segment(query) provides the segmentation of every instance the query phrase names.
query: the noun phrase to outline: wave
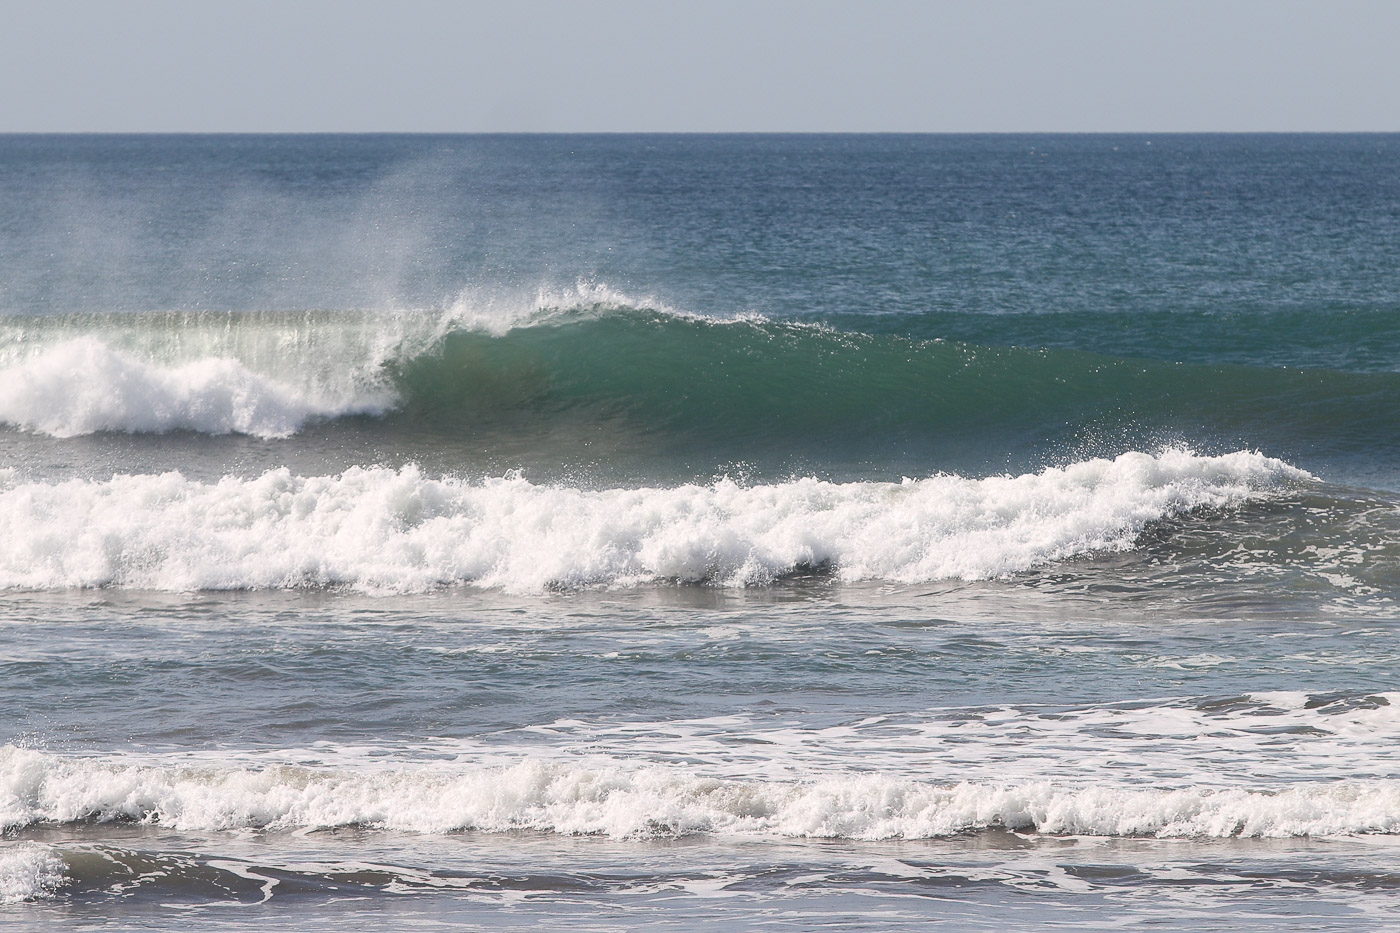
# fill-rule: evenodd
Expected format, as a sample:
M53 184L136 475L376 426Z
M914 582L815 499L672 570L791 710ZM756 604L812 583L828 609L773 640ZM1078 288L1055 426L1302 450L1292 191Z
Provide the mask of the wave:
M0 318L0 421L51 436L69 437L105 431L150 432L185 430L213 434L240 433L271 438L291 435L312 421L356 414L381 414L398 402L393 387L383 378L382 365L394 353L432 345L434 321L406 316L339 314L215 313L163 313Z
M807 782L716 779L674 767L522 761L513 765L447 771L424 768L371 771L342 771L288 766L259 769L232 766L130 765L103 758L67 758L6 745L0 749L0 827L7 831L38 824L132 821L153 823L183 831L316 830L348 826L426 834L529 831L636 838L698 835L860 839L864 840L936 838L995 828L1054 834L1220 838L1324 836L1400 832L1400 780L1307 782L1260 788L1158 787L1117 784L1058 785L1051 783L935 783L856 773Z
M444 762L503 764L524 745L531 757L553 760L600 756L612 760L686 765L726 779L761 780L799 775L809 779L842 774L856 767L889 776L918 779L931 775L956 775L962 781L1033 784L1053 773L1057 782L1216 787L1393 777L1400 750L1400 693L1283 692L1155 698L1116 703L936 707L915 712L866 716L855 722L819 723L775 722L771 715L732 712L716 716L621 721L575 715L521 729L515 744L504 734L414 742L412 754ZM400 752L391 745L318 742L304 750L271 749L241 754L240 763L278 763L357 768ZM1226 658L1207 654L1152 662L1185 670L1228 663Z
M1349 303L1310 302L1302 308L1270 300L1244 306L1232 302L1231 310L1137 309L1130 311L1078 310L1030 311L1000 310L995 313L933 309L916 312L824 313L819 319L837 328L883 334L945 339L965 343L1084 349L1119 357L1169 359L1209 365L1228 364L1393 373L1400 365L1400 306L1360 308Z
M216 483L193 482L180 474L115 476L108 481L22 482L13 469L0 474L0 587L45 588L112 586L170 590L283 588L341 586L376 592L412 592L457 583L522 592L600 585L622 586L669 581L757 585L807 570L828 570L841 579L901 582L989 579L1085 554L1128 549L1149 523L1198 508L1236 505L1310 479L1309 473L1249 451L1210 457L1174 449L1155 456L1135 452L1022 475L972 479L947 474L892 483L836 483L809 478L747 486L726 478L707 485L589 490L507 476L472 482L452 477L428 478L415 465L397 469L357 467L334 476L298 477L283 467L253 479L227 477Z
M12 904L28 900L42 899L51 896L63 881L65 864L50 848L31 843L24 843L0 848L0 905Z
M413 429L489 447L522 436L574 436L622 425L632 444L681 444L724 463L768 450L878 462L903 454L937 463L963 462L944 456L970 444L994 461L1026 462L1007 452L1050 451L1079 456L1178 442L1221 450L1257 446L1288 456L1352 454L1374 457L1400 439L1400 373L1176 363L1098 355L1071 349L1029 349L855 332L752 316L715 320L643 304L605 290L581 286L578 293L519 303L464 302L438 313L200 313L3 319L0 323L0 420L40 433L69 436L100 431L195 431L283 437L324 421L355 417L358 431Z
M185 905L236 904L249 907L288 897L305 907L309 899L333 901L441 893L468 900L496 916L470 929L500 929L499 909L553 894L575 899L582 893L655 899L657 909L674 920L677 898L695 898L713 927L717 909L771 916L770 897L853 892L860 897L926 895L971 900L978 891L1024 897L1027 893L1084 895L1086 891L1137 902L1181 904L1185 896L1209 897L1221 914L1220 899L1242 897L1296 903L1285 898L1305 897L1313 914L1322 913L1319 902L1355 907L1355 891L1363 890L1380 899L1375 908L1383 911L1400 880L1375 868L1374 842L1349 846L1320 864L1311 846L1270 847L1270 859L1180 861L1117 856L1115 865L1104 865L1105 847L1085 840L1098 856L1090 864L1060 863L1047 871L1044 859L998 857L998 838L979 860L914 859L907 850L885 859L880 847L817 847L823 859L774 864L751 850L749 859L718 861L702 850L679 864L656 858L649 845L628 856L625 843L604 841L595 860L571 845L568 858L585 860L585 865L563 863L548 837L526 839L515 836L504 861L497 846L492 858L445 840L423 866L398 864L353 852L287 859L262 847L243 858L169 849L140 850L105 844L65 844L52 850L65 866L62 894L76 902L122 898L128 908L138 900L168 910ZM627 914L632 929L644 926L635 906ZM159 846L160 828L122 835L149 836ZM763 923L756 919L727 925L750 929ZM1036 841L1022 836L1017 846L1036 848ZM1039 840L1059 849L1063 839ZM315 836L297 842L316 845Z
M160 433L180 429L215 434L240 433L269 438L290 436L310 419L353 414L380 414L388 407L388 399L363 398L338 401L251 371L236 359L210 358L170 367L152 367L89 336L57 344L36 357L0 373L0 420L55 437L70 437L104 431Z
M0 316L0 422L60 438L102 432L158 433L183 430L212 434L240 433L267 438L289 437L308 423L353 415L382 415L403 401L393 374L415 359L435 357L450 334L466 332L500 338L517 327L541 326L564 317L578 322L628 306L625 298L600 285L579 283L572 293L539 292L531 302L476 294L437 312L170 312ZM685 317L658 304L664 313Z

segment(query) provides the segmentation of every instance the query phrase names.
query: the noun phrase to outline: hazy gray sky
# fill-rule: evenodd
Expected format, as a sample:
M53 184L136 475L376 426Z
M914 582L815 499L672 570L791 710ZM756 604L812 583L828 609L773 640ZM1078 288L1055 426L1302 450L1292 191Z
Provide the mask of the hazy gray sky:
M0 131L1109 131L1400 130L1400 0L968 0L961 2L886 0L674 0L501 0L494 2L323 0L109 0L0 0Z

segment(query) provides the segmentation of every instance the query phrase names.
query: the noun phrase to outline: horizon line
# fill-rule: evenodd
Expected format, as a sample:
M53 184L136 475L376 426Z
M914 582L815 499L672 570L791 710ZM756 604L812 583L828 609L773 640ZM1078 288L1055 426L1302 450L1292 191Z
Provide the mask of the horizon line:
M0 130L0 136L333 136L662 136L1102 136L1313 135L1400 135L1400 129L1334 130L1005 130L224 130Z

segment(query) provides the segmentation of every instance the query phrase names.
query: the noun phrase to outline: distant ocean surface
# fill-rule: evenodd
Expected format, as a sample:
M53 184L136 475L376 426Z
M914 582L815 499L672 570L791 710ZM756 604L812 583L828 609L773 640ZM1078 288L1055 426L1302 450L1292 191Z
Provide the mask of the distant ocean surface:
M1364 930L1400 921L1400 135L748 136L324 136L0 136L0 925L26 930L663 929L863 930Z

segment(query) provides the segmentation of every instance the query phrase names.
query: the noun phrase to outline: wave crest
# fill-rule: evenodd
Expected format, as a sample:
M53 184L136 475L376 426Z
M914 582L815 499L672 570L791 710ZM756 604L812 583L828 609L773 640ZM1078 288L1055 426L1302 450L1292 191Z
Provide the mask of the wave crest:
M235 359L207 358L169 367L148 363L114 349L92 336L60 342L21 364L5 370L0 385L0 421L58 437L70 437L102 431L159 432L186 430L212 434L241 433L271 438L292 435L309 419L356 413L381 413L387 406L387 399L365 398L339 403L254 372Z
M51 896L64 879L65 864L50 848L32 843L24 843L0 848L0 905L13 904L28 900L44 899ZM0 815L0 828L10 828L4 821L4 817Z
M452 334L499 338L516 329L579 322L636 311L638 304L605 285L579 281L572 291L540 291L532 300L471 290L440 311L353 312L162 312L0 317L0 422L61 438L107 431L154 433L183 430L212 434L240 433L268 438L289 437L311 421L361 414L383 414L403 401L402 387L395 384L394 374L416 362L440 357L444 341ZM655 301L656 313L684 317Z
M1368 455L1399 434L1400 374L1288 370L1112 358L1073 350L982 346L848 331L751 315L702 317L622 295L600 285L579 285L571 292L511 298L479 294L433 312L199 312L0 318L0 421L63 436L103 431L157 432L177 429L283 438L318 420L365 414L384 415L386 434L404 429L441 438L469 438L482 450L519 436L563 439L594 432L659 449L698 451L710 464L780 457L786 462L923 460L985 464L1023 450L1125 450L1177 439L1227 448L1249 445L1318 453L1366 448ZM555 459L578 459L587 453L572 446Z
M1149 522L1199 507L1233 505L1309 475L1278 460L1247 451L1209 458L1174 449L1155 456L1135 452L1022 475L972 479L947 474L896 483L834 483L810 478L749 487L726 479L707 485L589 491L511 476L477 481L425 477L415 465L396 470L357 467L335 476L297 477L284 467L256 478L197 483L178 474L116 476L103 482L21 483L12 474L0 496L0 587L116 586L176 590L347 586L373 592L408 592L461 583L519 592L601 585L624 586L664 581L763 584L805 569L829 567L843 580L919 581L994 578L1090 552L1127 549Z
M934 838L993 828L1060 834L1179 837L1291 837L1400 832L1400 782L1389 780L1310 783L1259 789L1185 787L1170 789L1117 785L1062 786L1045 782L940 784L872 775L843 775L810 782L719 779L671 767L522 761L512 765L448 771L425 768L362 772L286 767L255 769L235 767L128 766L110 760L64 758L8 746L0 749L0 827L7 830L37 823L131 820L200 831L324 829L351 825L428 834L527 830L633 838L697 835L757 835L867 840Z

